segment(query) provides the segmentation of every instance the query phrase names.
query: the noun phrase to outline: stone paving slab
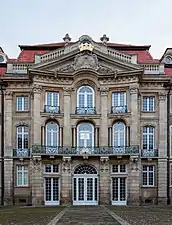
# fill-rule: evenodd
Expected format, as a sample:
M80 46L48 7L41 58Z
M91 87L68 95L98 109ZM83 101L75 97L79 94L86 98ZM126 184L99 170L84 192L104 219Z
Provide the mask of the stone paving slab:
M99 225L120 225L105 209L99 206L73 206L68 209L68 210L61 218L56 224L57 225Z

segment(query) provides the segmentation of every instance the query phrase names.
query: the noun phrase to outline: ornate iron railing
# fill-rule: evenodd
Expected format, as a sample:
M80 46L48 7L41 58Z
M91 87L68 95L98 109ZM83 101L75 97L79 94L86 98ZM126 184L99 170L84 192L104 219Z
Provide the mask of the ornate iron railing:
M16 157L28 157L32 154L30 154L30 149L13 149L13 156Z
M44 111L48 113L60 113L60 107L58 106L45 105Z
M139 146L134 146L116 147L65 147L49 146L33 145L32 148L32 154L44 154L71 155L126 155L135 154L139 154Z
M95 107L76 107L76 112L74 113L79 114L96 114L96 110Z
M142 149L141 152L141 157L145 158L144 157L146 158L149 157L151 158L152 157L158 157L158 149Z
M112 106L111 109L111 113L126 113L127 111L127 106L125 105L123 106Z

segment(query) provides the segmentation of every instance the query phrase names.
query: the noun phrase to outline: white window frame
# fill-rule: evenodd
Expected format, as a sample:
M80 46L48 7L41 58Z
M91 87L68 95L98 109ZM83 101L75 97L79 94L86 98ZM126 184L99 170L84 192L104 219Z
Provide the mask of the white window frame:
M59 92L56 92L46 91L46 96L45 94L46 98L45 96L45 102L46 104L45 105L57 107L59 106ZM58 97L58 99L57 106L54 106L53 103L54 105L53 100L53 94L56 93ZM52 105L49 105L48 104L47 100L48 102L48 100L47 96L49 92L51 95L51 97Z
M28 149L29 147L29 130L26 132L24 130L25 127L27 127L28 130L29 128L26 126L19 126L17 128L17 144L16 148L19 149ZM19 145L18 141L18 137L20 133L22 136L22 148L18 148L18 143ZM27 135L28 141L28 148L24 148L24 136ZM20 132L19 133L19 128L22 128L22 131Z
M115 164L113 165L112 166L112 173L115 174L126 174L127 172L127 164ZM113 170L113 166L117 166L118 170L118 172L114 172ZM123 172L119 171L121 170L121 166L122 167L125 166L125 171Z
M29 97L27 96L17 96L17 111L21 111L19 112L24 111L26 111L26 113L29 109ZM19 109L19 98L23 99L22 100L22 109ZM27 101L28 105L27 103L27 109L24 109L24 106L25 100L27 97Z
M45 164L44 167L44 173L49 174L59 174L59 164ZM58 166L58 172L53 172L53 170L54 166ZM51 172L46 172L46 167L49 166L51 170Z
M112 107L117 107L120 106L118 107L122 106L126 106L127 105L126 102L126 92L124 91L120 92L113 92L112 95ZM118 105L114 105L114 97L116 93L118 97L117 96L118 100ZM124 94L124 105L121 105L120 103L121 95Z
M16 176L17 180L16 184L19 188L19 186L21 187L25 187L29 185L29 176L28 165L17 165L16 168ZM19 173L21 173L22 181L22 182L23 183L19 184ZM27 175L27 181L28 181L26 185L24 182L25 175ZM19 169L20 167L21 169L22 170Z
M80 107L79 102L79 95L83 94L82 95L84 94L79 92L81 91L80 90L84 87L87 87L91 89L92 93L86 93L85 91L84 96L84 107L88 107L87 102L87 95L92 95L92 101L93 103L92 108L96 107L95 106L95 101L94 103L95 99L95 95L94 90L92 87L88 86L80 86L82 87L78 88L77 93L77 107L79 108Z
M155 112L155 96L143 96L142 99L142 111L145 112ZM150 99L153 98L153 110L150 109ZM144 109L144 98L146 98L146 109Z
M94 141L95 143L94 136L94 128L93 124L89 123L80 123L79 125L78 123L77 130L77 147L87 147L86 144L87 141L85 139L84 145L86 146L80 146L79 143L79 133L80 135L79 127L84 124L89 124L92 128L92 146L87 146L90 147L94 147Z
M115 147L122 147L126 146L126 126L123 122L119 121L117 121L113 124L112 131L113 136L112 139L113 137L112 142L112 146ZM115 125L116 123L120 123L123 124L124 128L124 144L121 146L115 146L115 137L114 139L115 133ZM118 143L120 141L119 136L119 132L118 135Z
M58 147L59 145L59 125L53 121L51 121L47 123L46 126L46 146L50 147L50 146L54 147ZM57 146L49 145L48 146L47 140L48 142L48 129L47 129L49 124L53 123L52 122L56 124L57 128ZM53 133L56 133L56 131L51 130L51 143L53 139Z
M154 187L155 185L155 165L142 165L142 186L145 187ZM145 184L147 185L143 184L143 173L146 173L147 175L147 184ZM149 178L151 172L153 175L153 184L150 185L149 182ZM147 171L145 171L143 170L143 166L146 166L147 167ZM153 171L149 171L149 167L153 167Z
M147 126L143 126L142 137L142 149L147 150L154 150L155 148L155 127L151 126ZM149 139L149 135L153 136L153 149L150 149L148 148L150 140ZM147 141L147 149L144 149L143 146L144 135L146 135ZM149 132L150 127L151 128L153 128L153 133ZM147 132L145 134L144 132L144 128L146 127L147 128Z

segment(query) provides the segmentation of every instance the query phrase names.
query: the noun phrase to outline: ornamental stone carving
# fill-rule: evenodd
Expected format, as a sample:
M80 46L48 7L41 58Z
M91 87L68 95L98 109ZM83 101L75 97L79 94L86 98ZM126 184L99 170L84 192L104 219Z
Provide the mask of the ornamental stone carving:
M76 71L82 69L92 69L96 71L99 69L98 59L97 58L96 54L93 54L88 52L85 52L81 53L77 55L76 56L74 60L73 66L72 64L74 70Z
M71 94L74 89L70 87L63 87L64 95L71 95Z
M130 89L130 94L138 94L138 87L136 86L131 86Z
M40 93L42 90L42 86L38 85L35 84L35 86L34 84L32 89L34 93Z
M19 122L17 122L16 125L16 127L21 126L28 126L28 123L23 121Z
M13 92L11 91L6 90L4 93L5 95L5 99L8 100L12 100L13 94Z

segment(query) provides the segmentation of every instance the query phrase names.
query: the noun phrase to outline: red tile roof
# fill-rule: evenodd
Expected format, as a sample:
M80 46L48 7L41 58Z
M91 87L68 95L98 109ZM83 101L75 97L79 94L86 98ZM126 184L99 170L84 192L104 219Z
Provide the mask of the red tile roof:
M165 68L164 71L165 69L165 74L168 76L172 76L172 68Z
M3 76L5 74L6 70L7 69L3 67L1 68L0 66L0 76Z
M44 54L48 52L47 50L22 50L17 59L17 62L34 62L35 56L35 54Z

